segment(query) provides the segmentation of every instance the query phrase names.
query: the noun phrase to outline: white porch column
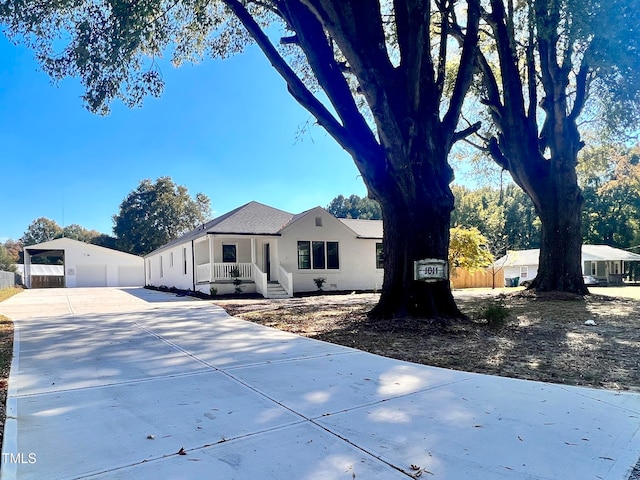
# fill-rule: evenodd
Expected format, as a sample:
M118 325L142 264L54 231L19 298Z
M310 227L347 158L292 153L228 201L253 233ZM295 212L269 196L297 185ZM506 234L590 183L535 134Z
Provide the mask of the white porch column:
M25 250L24 248L24 283L27 288L31 288L31 255L26 248Z
M213 235L207 234L208 246L209 266L210 270L209 275L209 280L211 284L215 279L214 276L214 242Z
M251 263L255 265L256 263L256 240L253 236L251 239Z

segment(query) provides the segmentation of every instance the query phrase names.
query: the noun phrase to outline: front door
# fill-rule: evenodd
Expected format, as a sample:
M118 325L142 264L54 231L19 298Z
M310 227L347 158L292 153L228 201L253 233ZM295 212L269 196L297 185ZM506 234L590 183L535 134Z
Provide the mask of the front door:
M264 270L267 276L267 281L270 281L271 277L271 273L270 272L271 268L270 259L270 245L271 244L268 243L264 244Z

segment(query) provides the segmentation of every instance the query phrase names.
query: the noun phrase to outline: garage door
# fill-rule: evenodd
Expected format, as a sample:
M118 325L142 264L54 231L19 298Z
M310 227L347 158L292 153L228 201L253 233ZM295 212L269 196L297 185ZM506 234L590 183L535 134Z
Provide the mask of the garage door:
M118 279L119 281L118 286L124 287L127 286L144 286L144 274L142 266L129 266L119 265L118 268Z
M77 287L102 287L107 286L107 265L78 265L76 269Z

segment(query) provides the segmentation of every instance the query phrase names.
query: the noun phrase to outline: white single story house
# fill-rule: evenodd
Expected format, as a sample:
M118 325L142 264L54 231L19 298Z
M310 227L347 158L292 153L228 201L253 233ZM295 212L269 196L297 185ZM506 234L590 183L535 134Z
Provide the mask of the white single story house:
M216 218L145 256L145 281L148 286L175 288L210 293L225 294L235 292L232 273L242 282L240 286L243 293L257 293L270 298L291 296L297 292L314 291L318 289L314 279L324 278L323 290L372 290L381 288L383 279L382 252L382 220L338 219L319 206L299 214L292 214L254 201Z
M27 288L37 288L39 285L33 281L42 269L40 265L31 264L33 257L58 257L63 264L57 267L62 274L58 287L93 287L108 286L113 287L140 286L144 285L144 260L139 256L67 238L60 238L54 240L24 247L24 283Z
M582 245L582 274L592 276L601 282L611 284L621 284L624 273L624 262L640 261L640 255L605 245ZM505 284L509 284L511 279L518 279L516 283L521 284L525 281L532 280L536 277L539 263L539 249L529 249L531 250L510 251L492 264L494 269L503 268L504 272Z

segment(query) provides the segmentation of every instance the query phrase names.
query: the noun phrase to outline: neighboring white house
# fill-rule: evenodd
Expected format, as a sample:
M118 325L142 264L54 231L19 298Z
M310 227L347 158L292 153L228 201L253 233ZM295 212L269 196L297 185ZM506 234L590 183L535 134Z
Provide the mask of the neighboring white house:
M582 270L584 275L590 275L602 282L613 284L621 284L624 272L624 262L640 261L640 255L605 245L582 245ZM537 274L539 259L539 249L529 249L531 250L510 251L504 256L494 262L493 268L504 268L505 285L509 285L511 279L518 279L516 283L521 284L525 281L534 279Z
M372 220L337 219L320 206L299 214L293 214L256 202L250 202L207 223L145 256L146 285L159 287L164 286L210 293L213 288L219 294L234 293L232 273L236 268L242 283L240 288L246 293L256 292L266 297L292 296L295 292L316 291L315 278L325 278L323 290L371 290L381 288L383 279L382 258L382 221Z
M32 258L36 256L57 257L62 260L62 278L59 286L70 287L90 287L111 286L116 287L144 285L144 262L141 257L123 252L67 238L61 238L24 247L24 283L28 288L32 288L32 281L41 270L40 266L32 265Z

